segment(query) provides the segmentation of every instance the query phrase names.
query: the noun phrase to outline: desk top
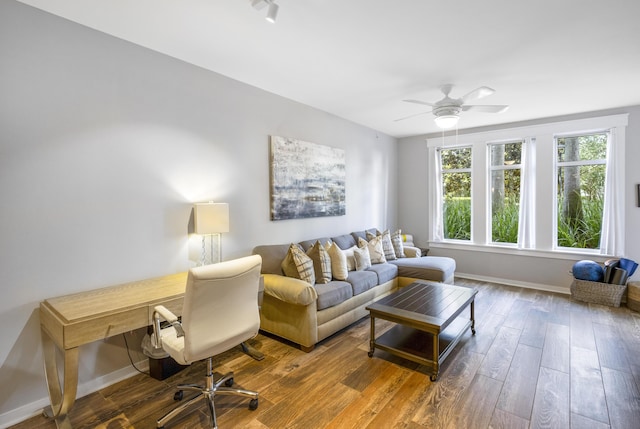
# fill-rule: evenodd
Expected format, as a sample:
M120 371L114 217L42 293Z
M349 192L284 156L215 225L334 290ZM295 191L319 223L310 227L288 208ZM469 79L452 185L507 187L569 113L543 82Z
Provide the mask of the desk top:
M119 312L129 309L152 305L175 298L184 296L188 271L175 274L116 285L43 300L41 305L45 306L65 324L69 324Z

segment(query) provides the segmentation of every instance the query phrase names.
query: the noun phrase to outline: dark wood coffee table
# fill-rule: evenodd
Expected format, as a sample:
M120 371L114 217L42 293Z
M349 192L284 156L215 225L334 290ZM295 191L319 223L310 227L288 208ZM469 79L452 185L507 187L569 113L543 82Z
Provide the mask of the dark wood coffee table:
M432 367L431 381L437 381L440 365L453 349L468 327L475 335L474 300L478 290L471 288L426 281L417 281L385 297L367 307L370 313L371 327L370 348L368 355L372 357L376 348L415 362ZM375 335L375 321L377 317L397 324L378 338ZM470 319L458 317L466 307L470 307Z

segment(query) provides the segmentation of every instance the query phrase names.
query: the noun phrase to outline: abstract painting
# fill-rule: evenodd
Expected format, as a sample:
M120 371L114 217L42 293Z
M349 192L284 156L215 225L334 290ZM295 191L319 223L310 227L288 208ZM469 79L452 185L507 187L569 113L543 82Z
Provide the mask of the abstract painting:
M344 150L290 138L275 136L270 137L270 159L271 175L270 179L271 197L271 220L278 220L345 215L345 154Z

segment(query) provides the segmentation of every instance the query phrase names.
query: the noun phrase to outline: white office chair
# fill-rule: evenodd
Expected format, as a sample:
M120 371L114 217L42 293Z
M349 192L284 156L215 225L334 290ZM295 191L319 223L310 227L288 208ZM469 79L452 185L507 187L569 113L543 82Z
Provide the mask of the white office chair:
M257 335L260 323L258 305L258 294L261 264L261 256L253 255L235 260L194 268L189 271L183 305L181 323L176 315L163 306L156 306L153 316L154 326L153 344L157 347L162 347L178 364L187 365L200 360L207 359L206 386L191 384L178 386L178 391L174 398L181 401L183 390L198 391L200 394L182 404L158 420L157 427L161 428L202 396L208 406L211 418L211 427L217 428L214 400L215 395L240 395L251 399L249 408L254 411L258 406L258 392L231 388L233 384L233 373L228 373L214 383L212 357L228 350ZM161 329L161 320L167 321L169 326Z

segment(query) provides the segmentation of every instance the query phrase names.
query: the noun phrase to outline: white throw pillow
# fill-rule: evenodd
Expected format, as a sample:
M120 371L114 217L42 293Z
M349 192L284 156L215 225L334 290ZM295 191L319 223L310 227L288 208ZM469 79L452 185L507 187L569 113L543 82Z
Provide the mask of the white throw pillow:
M354 249L354 257L355 261L356 271L361 271L367 268L371 267L371 261L368 246L363 247Z
M367 247L369 251L370 258L371 264L385 263L386 261L382 245L382 236L376 236L368 242L360 237L358 243L358 247L362 248Z
M352 247L342 251L344 254L346 258L347 262L347 269L348 271L352 271L356 270L354 251L359 247L355 246L352 246Z
M394 251L397 258L402 258L406 257L403 250L403 241L400 228L398 230L391 234L391 241L394 248Z
M385 257L388 260L393 260L397 259L391 238L390 231L386 229L382 234L382 245Z
M331 265L332 277L338 280L346 280L348 276L348 268L347 257L345 253L339 248L335 242L329 242L324 245L330 257L331 261Z

